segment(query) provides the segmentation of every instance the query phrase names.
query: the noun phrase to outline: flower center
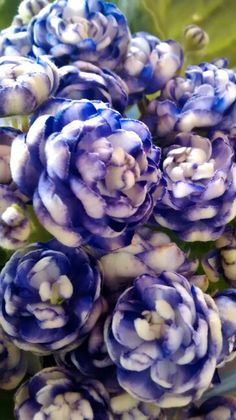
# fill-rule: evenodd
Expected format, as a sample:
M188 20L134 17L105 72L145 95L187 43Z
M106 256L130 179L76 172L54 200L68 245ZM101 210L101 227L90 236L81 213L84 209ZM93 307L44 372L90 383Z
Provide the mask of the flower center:
M165 327L166 321L170 321L174 319L175 315L173 310L169 303L162 299L158 299L155 304L156 308L156 311L150 311L146 310L142 312L143 318L137 318L134 322L135 328L137 333L143 340L147 341L151 341L159 338L163 335L163 331Z
M170 151L167 157L164 162L163 167L169 176L171 180L175 182L189 178L193 180L208 178L212 177L214 173L214 162L213 158L207 161L207 156L204 150L199 148L185 147L180 147Z
M57 418L58 420L62 420L71 418L76 415L76 420L81 420L85 418L89 420L92 420L94 417L92 409L88 401L82 398L82 396L77 392L67 392L64 394L60 394L56 396L52 404L49 405L49 407L44 407L43 412L49 419L53 419Z

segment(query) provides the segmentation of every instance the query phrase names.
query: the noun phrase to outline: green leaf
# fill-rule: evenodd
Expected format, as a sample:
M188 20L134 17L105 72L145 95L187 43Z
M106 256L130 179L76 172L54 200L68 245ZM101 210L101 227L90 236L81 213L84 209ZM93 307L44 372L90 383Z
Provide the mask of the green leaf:
M32 232L28 240L29 243L40 242L46 242L53 238L53 236L46 230L44 228L40 223L35 213L34 212L33 208L30 204L29 206L27 206L28 213L29 213L32 224Z
M205 392L202 399L205 400L212 397L221 395L225 395L234 393L235 395L236 389L236 375L235 368L235 364L233 361L234 365L232 367L233 372L228 372L228 374L223 378L222 382L218 385L217 385ZM220 370L219 368L219 372L220 374Z
M10 25L12 20L13 16L17 14L17 9L20 2L19 0L0 0L0 27L1 29L5 28Z
M145 30L154 34L162 39L167 39L171 38L183 43L183 31L186 26L190 24L197 24L209 34L210 42L200 56L197 52L196 56L191 55L191 60L192 64L202 61L207 61L224 56L228 58L231 66L236 66L236 53L235 55L236 43L235 18L236 14L236 4L235 0L197 0L193 1L185 0L141 0L138 2L135 0L116 0L117 5L126 13L132 32Z

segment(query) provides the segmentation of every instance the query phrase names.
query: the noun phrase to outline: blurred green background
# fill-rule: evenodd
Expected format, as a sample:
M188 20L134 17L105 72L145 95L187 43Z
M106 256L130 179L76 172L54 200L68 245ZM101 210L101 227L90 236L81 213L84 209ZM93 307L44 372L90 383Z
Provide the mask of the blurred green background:
M162 39L174 39L183 42L183 31L186 26L190 24L197 24L208 33L210 40L209 44L204 50L188 56L187 62L195 63L221 57L228 57L231 67L236 67L236 27L235 23L236 13L236 0L113 0L127 16L132 32L141 31L147 31L152 33ZM0 0L0 28L4 28L10 25L13 16L16 14L19 0ZM0 394L0 420L9 420L13 419L13 393L1 391ZM234 372L234 378L229 378L229 388L234 386L236 380Z

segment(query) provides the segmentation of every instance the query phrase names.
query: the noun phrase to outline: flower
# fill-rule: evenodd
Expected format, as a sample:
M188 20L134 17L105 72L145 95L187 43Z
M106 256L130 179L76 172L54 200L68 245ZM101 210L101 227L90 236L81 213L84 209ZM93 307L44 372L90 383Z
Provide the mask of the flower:
M221 237L216 241L216 247L219 251L220 255L220 264L224 275L231 285L234 286L236 285L236 229L230 226L228 226Z
M86 336L94 326L102 310L102 303L100 295L101 279L99 270L94 259L86 255L82 250L67 248L53 240L47 243L32 244L14 253L3 269L0 276L0 321L4 330L12 340L19 348L43 354L47 354L59 350L65 350L76 347Z
M181 67L183 63L183 52L181 47L177 42L170 40L162 42L154 36L146 32L139 32L132 35L131 43L127 53L127 55L118 68L117 72L126 83L129 90L129 99L131 103L141 99L144 94L151 94L163 88L167 81L171 79Z
M29 26L29 32L32 43L35 56L46 54L53 56L57 64L67 64L74 61L79 60L90 62L105 68L114 69L125 58L130 41L130 35L126 19L122 13L114 4L108 3L102 0L87 0L78 3L73 0L57 0L47 6L36 16L32 20Z
M68 352L60 352L54 357L58 365L70 370L91 378L95 378L101 381L105 387L107 391L113 394L119 392L121 390L116 377L116 368L109 356L104 341L104 336L103 332L104 328L104 324L107 317L108 307L104 299L103 304L103 312L92 330L84 342L76 348Z
M57 418L58 420L75 419L87 419L106 420L112 420L109 404L109 397L104 387L99 381L93 380L79 380L69 372L59 367L52 367L44 369L35 375L20 387L15 396L15 415L17 420L34 419L43 419L52 420Z
M117 291L122 292L125 288L129 287L135 278L143 274L155 275L167 270L174 271L189 277L197 270L198 264L198 260L188 260L188 255L177 246L165 233L153 231L147 228L142 227L137 230L133 237L130 245L107 254L100 259L104 276L104 285L108 290L108 294Z
M203 269L207 276L210 281L215 283L219 281L221 273L220 256L219 250L215 249L211 249L210 251L205 254L202 258L202 261L201 261Z
M30 55L31 49L31 44L30 40L28 36L27 27L20 24L17 22L11 26L0 31L0 56L26 56Z
M236 406L236 398L228 396L216 396L218 397L213 397L207 400L199 407L193 407L189 410L188 419L189 420L232 420L235 418Z
M25 205L21 198L18 195L18 191L13 191L11 186L0 184L0 200L1 204L0 209L0 242L2 248L11 249L15 249L25 245L30 235L31 231L31 225L28 213Z
M160 151L152 145L149 131L143 123L135 120L122 118L119 113L109 108L104 102L83 100L79 101L64 100L59 98L50 100L36 115L35 120L26 135L15 140L12 147L11 165L13 177L21 191L32 197L35 211L43 226L60 241L68 246L76 247L85 241L98 247L109 239L123 238L122 246L130 240L130 231L148 219L159 194L160 171L158 167Z
M223 346L222 352L220 358L220 360L224 366L224 363L230 361L235 358L236 354L236 289L227 289L219 291L215 296L214 299L218 309L221 322L222 326Z
M109 103L111 107L123 113L127 104L128 99L127 88L125 84L117 74L107 69L101 69L93 64L80 61L76 61L71 65L64 66L59 69L60 82L56 96L59 97L71 99L81 99L100 100Z
M10 127L0 127L0 184L8 184L8 185L12 183L12 177L10 169L10 156L12 143L16 136L20 135L21 133L20 131Z
M209 42L209 37L207 33L200 27L198 25L192 24L191 25L187 25L184 30L184 34L185 48L186 50L191 51L201 50L206 47L206 46Z
M155 220L161 225L176 231L181 238L186 241L207 241L217 239L222 233L226 225L236 216L236 186L234 154L229 142L224 136L211 139L205 138L193 133L181 133L175 137L175 144L167 148L166 152L163 158L163 174L166 181L166 191L161 203L157 203L154 212Z
M27 366L25 353L15 346L4 333L0 326L0 389L9 390L14 389L21 381L25 375Z
M188 132L195 128L215 126L223 120L225 114L236 99L236 82L235 71L225 68L226 62L220 60L216 63L202 63L197 66L189 66L184 77L177 77L168 81L159 98L150 102L142 119L149 127L152 133L160 137L170 136L169 142L176 132Z
M114 418L114 420L165 420L166 417L163 411L157 406L153 404L141 402L133 398L127 393L124 392L111 398L111 407Z
M57 67L45 57L39 58L35 60L23 57L10 57L0 57L0 77L1 93L0 116L6 116L22 114L30 114L51 95L57 90L59 80Z
M230 226L227 226L224 232L216 242L216 248L208 252L203 258L202 264L205 271L211 281L218 281L222 274L230 284L235 287L236 285L236 229Z
M22 21L23 25L25 25L29 23L33 17L39 13L41 9L43 9L47 4L48 6L48 1L46 0L24 0L20 2L18 9L18 16Z
M193 400L200 398L204 391L210 386L222 347L221 324L217 308L212 298L195 286L191 286L186 278L176 273L170 272L164 272L157 277L147 275L143 275L135 279L133 286L126 290L119 298L112 316L106 325L105 338L109 354L111 358L117 366L117 375L120 385L133 397L145 402L152 402L163 408L185 406Z

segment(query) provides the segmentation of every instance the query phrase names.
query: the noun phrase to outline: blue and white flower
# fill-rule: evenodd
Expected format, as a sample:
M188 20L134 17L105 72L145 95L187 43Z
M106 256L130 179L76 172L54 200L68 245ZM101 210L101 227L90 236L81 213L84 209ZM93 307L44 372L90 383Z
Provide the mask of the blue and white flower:
M226 362L230 361L236 357L236 289L226 289L217 293L214 299L218 309L220 318L221 320L222 328L223 344L222 353L219 361L223 364Z
M16 249L26 244L31 232L32 228L29 215L26 208L25 204L19 196L18 191L15 191L11 186L0 184L0 243L2 248L11 249Z
M142 98L143 94L151 94L163 88L167 81L171 79L181 67L183 63L183 52L181 47L177 42L170 40L162 42L154 36L145 32L139 32L132 35L131 43L127 55L121 64L117 71L128 86L129 92L129 99L130 103L134 102Z
M236 398L228 396L217 396L205 401L200 407L194 407L190 409L188 415L187 419L190 420L234 420L236 411Z
M59 73L60 81L58 89L55 96L70 99L79 99L100 100L109 103L111 107L122 113L123 113L128 102L128 90L126 85L118 75L107 69L102 69L90 63L81 61L77 61L70 65L64 66L59 69Z
M108 297L112 291L113 293L123 291L130 286L135 278L143 274L157 275L164 271L169 270L177 272L185 276L191 277L196 271L198 267L198 263L197 259L193 260L188 259L188 255L177 246L177 244L171 241L167 234L160 232L153 231L147 228L142 227L137 230L133 237L130 245L112 252L103 256L100 260L104 276L104 284L108 291Z
M18 9L18 13L17 17L21 19L23 25L27 25L31 20L31 19L39 13L43 8L49 4L48 0L22 0L19 5Z
M187 241L207 241L217 239L222 233L226 226L236 215L236 172L234 160L234 152L229 142L225 136L220 137L216 137L211 140L192 133L181 133L175 137L174 144L166 149L163 159L163 174L166 181L166 191L160 203L157 203L154 213L155 220L161 225L173 230L177 232L181 238Z
M25 57L30 55L32 46L28 34L26 26L22 25L18 22L13 25L0 31L0 56L21 56Z
M228 282L234 287L236 286L236 229L228 225L224 232L216 242L216 248L208 252L203 258L202 264L206 273L211 281L218 281L222 274Z
M27 114L31 114L35 109L52 95L57 89L59 80L58 71L55 65L45 57L39 58L35 60L23 57L9 56L9 57L0 57L0 83L1 93L0 116L6 116Z
M81 380L70 372L58 367L52 367L44 369L35 375L20 387L15 396L15 415L17 420L35 419L50 420L94 419L99 420L112 420L109 397L102 383L96 380Z
M165 420L167 419L163 411L157 405L138 401L139 400L135 399L125 392L124 392L111 398L111 405L112 413L114 417L114 420Z
M122 247L129 242L135 227L148 219L160 194L159 180L161 175L158 165L160 156L160 149L152 146L150 132L142 122L125 118L102 102L84 100L78 101L64 100L59 98L50 101L38 112L27 134L16 139L13 144L11 162L13 178L22 192L32 197L35 211L42 225L60 241L68 246L76 247L85 242L102 247L106 241L122 238Z
M190 24L185 27L184 32L184 37L185 51L198 51L204 49L209 42L209 37L207 33L202 28L195 24Z
M236 76L233 70L225 68L226 62L221 60L215 63L203 63L197 66L189 66L184 77L179 77L171 79L166 85L161 94L160 98L154 100L150 102L144 115L143 120L149 127L152 133L160 137L171 136L177 132L188 132L195 128L207 127L211 127L220 123L229 109L236 99Z
M70 370L91 378L95 378L101 381L109 393L116 394L121 391L121 389L118 383L116 375L116 368L108 354L106 345L104 341L104 324L107 317L108 307L104 299L103 304L103 312L92 330L84 342L76 348L68 352L61 352L56 355L55 358L58 365Z
M6 336L0 325L0 389L9 390L13 389L18 386L21 381L25 375L27 367L26 358L25 353L14 345L10 339Z
M135 398L145 402L152 402L163 408L186 406L193 400L199 399L205 390L210 386L222 348L222 340L221 325L218 310L212 298L195 286L191 286L186 278L176 273L170 272L164 272L157 277L146 275L138 277L134 282L133 286L128 289L119 297L113 314L108 321L106 325L105 337L110 357L117 366L117 375L120 385Z
M95 261L79 249L65 248L54 240L47 243L32 244L14 254L2 270L0 278L0 321L5 332L19 348L39 353L46 354L59 350L65 350L76 347L93 328L102 310L102 303L100 295L101 281L100 273Z
M53 56L57 64L67 64L73 61L80 60L90 62L98 65L103 68L115 69L125 57L130 44L130 35L126 19L122 13L114 4L106 2L102 0L85 0L79 3L73 0L57 0L44 8L37 16L33 18L29 26L29 32L33 47L33 51L36 57L46 54Z
M13 128L7 127L0 127L0 184L6 184L8 185L12 183L12 177L10 167L10 158L11 148L13 141L17 136L21 134L21 132L20 131Z

